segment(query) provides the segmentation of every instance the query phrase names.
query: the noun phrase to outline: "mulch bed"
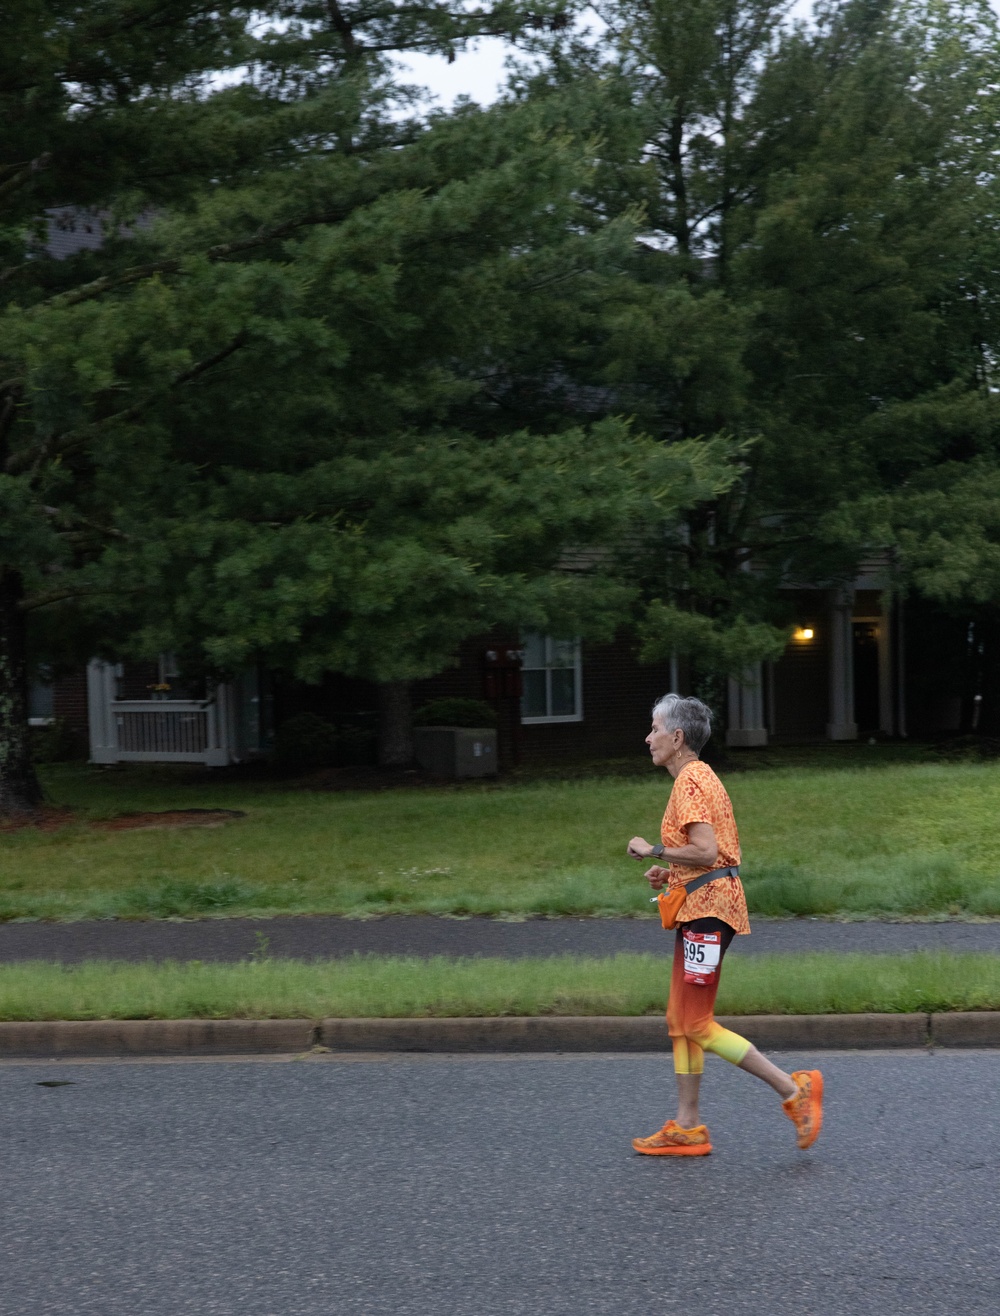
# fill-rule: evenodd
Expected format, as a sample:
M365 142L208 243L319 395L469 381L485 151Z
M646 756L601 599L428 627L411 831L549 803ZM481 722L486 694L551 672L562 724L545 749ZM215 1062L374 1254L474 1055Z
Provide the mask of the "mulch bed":
M234 819L247 816L244 811L221 809L196 809L192 809L124 814L111 819L91 822L90 826L95 829L114 831L140 829L148 830L181 827L219 827Z
M245 817L245 812L240 810L194 808L190 809L127 813L111 819L90 821L87 825L93 829L107 831L148 830L187 827L219 827L235 819ZM67 807L43 806L34 812L0 821L0 832L12 832L29 828L50 833L79 821L73 811Z

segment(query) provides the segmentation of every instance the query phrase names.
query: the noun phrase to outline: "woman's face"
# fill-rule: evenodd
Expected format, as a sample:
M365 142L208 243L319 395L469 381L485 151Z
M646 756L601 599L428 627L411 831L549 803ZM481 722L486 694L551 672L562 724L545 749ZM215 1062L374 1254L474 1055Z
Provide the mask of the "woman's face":
M652 729L645 739L645 743L649 746L652 761L655 766L665 766L676 750L682 734L675 729L669 731L664 727L660 716L655 716L652 722Z

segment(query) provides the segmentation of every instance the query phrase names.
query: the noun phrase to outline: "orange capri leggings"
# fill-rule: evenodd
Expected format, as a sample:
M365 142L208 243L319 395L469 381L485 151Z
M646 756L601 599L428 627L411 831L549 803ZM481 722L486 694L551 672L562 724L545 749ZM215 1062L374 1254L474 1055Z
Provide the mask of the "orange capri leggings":
M705 986L684 982L683 926L698 932L723 932L722 957L735 934L733 929L719 919L706 917L677 927L670 991L666 1017L672 1042L675 1072L679 1074L702 1074L704 1064L704 1051L709 1050L734 1064L740 1064L750 1048L750 1042L717 1023L713 1016L722 964L722 959L713 984Z

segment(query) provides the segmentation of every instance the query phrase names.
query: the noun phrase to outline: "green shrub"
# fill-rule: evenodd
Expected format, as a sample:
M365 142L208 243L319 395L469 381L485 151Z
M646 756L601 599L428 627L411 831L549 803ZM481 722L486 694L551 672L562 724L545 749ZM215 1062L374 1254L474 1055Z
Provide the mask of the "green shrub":
M324 719L311 713L301 713L284 720L276 730L272 754L275 763L282 767L305 770L333 766L337 758L338 735L336 728Z
M974 734L956 736L942 742L936 748L936 754L944 761L972 762L981 761L992 761L1000 758L1000 739Z
M86 759L88 755L88 746L86 737L72 727L63 719L54 719L46 725L31 728L31 749L33 760L37 763L47 764Z
M413 720L415 726L452 726L472 728L494 727L498 724L496 710L485 701L466 698L441 698L430 702L416 711Z
M355 726L344 726L337 729L335 756L336 763L340 766L368 765L376 763L377 739L375 729Z

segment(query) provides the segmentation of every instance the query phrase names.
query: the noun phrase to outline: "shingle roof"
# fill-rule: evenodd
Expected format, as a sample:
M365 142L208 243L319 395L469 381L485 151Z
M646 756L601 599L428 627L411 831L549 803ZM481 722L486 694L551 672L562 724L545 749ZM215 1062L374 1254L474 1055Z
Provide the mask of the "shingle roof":
M85 250L97 250L103 245L105 238L105 227L110 219L110 212L102 209L88 209L68 206L50 209L45 213L46 235L44 250L49 256L62 261ZM134 229L147 227L152 221L153 215L140 215L133 223L119 225L120 236L129 236Z

